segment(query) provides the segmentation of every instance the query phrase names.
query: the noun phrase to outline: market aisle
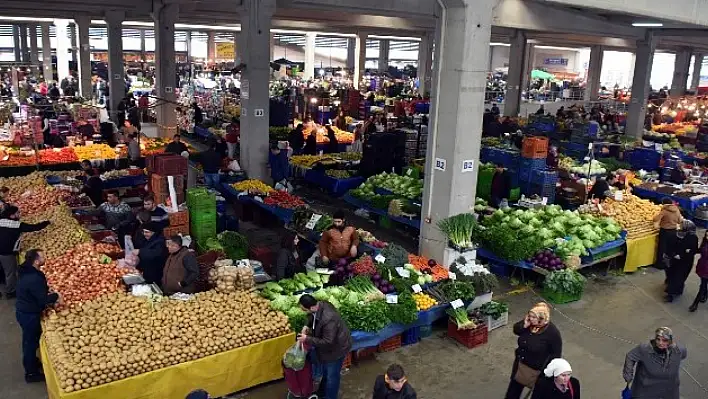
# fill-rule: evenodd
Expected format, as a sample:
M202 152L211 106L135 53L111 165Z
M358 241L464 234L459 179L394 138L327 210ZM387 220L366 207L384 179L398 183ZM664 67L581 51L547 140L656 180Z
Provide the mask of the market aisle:
M623 385L621 371L625 353L631 348L631 344L596 333L568 319L570 318L619 338L639 342L647 340L656 327L666 325L673 329L678 340L688 347L689 357L684 366L701 384L708 380L708 307L704 306L695 313L688 313L687 308L697 289L697 279L692 275L688 283L686 294L676 302L668 305L658 302L663 274L652 270L625 277L612 277L596 279L588 285L588 291L580 302L560 307L551 315L564 337L564 356L571 362L587 396L592 398L617 397ZM382 372L389 363L396 362L403 364L421 399L450 399L474 397L502 398L508 379L516 341L509 325L493 332L487 345L473 350L467 350L445 337L442 330L418 344L387 353L353 367L343 378L342 390L344 399L368 398L375 375ZM19 349L20 343L19 329L14 319L14 302L2 300L0 304L0 342L2 353L7 360L0 370L0 397L4 399L41 399L47 397L43 385L26 385L22 378ZM538 300L531 291L504 298L510 305L510 320L518 320L529 307ZM285 387L281 381L258 388L237 396L252 399L270 399L282 397ZM686 374L682 372L682 398L687 399L701 399L707 396Z

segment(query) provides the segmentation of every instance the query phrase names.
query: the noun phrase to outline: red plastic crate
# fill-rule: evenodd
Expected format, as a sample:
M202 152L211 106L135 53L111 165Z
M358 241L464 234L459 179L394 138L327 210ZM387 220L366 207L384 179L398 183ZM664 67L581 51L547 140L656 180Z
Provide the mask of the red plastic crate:
M448 336L449 336L468 348L474 348L482 345L488 343L488 329L485 323L480 324L474 329L459 330L456 323L450 319L448 322Z
M378 347L374 346L375 347L370 347L357 350L354 354L354 357L357 362L363 360L365 360L373 358L376 353L377 353Z
M189 235L190 233L189 225L187 224L188 225L175 226L171 226L163 229L163 236L167 238L173 235Z
M527 158L546 158L548 150L548 138L544 137L527 137L523 139L522 152L522 157Z
M350 367L352 363L352 354L350 351L345 358L343 363L342 365L342 369L346 369Z
M169 194L169 185L168 181L167 176L163 176L155 173L152 173L150 180L150 184L151 190L155 193ZM174 186L177 193L184 191L184 180L185 180L183 176L174 176Z
M180 155L168 154L157 154L147 158L148 171L152 173L156 173L163 176L172 176L181 175L183 176L187 174L187 166L188 164L187 159Z
M170 196L169 194L163 193L155 192L155 200L157 204L166 204L167 200ZM177 199L178 204L182 204L185 200L185 196L184 192L177 191L176 193Z
M170 226L178 226L189 225L189 212L187 210L175 212L168 213L169 218Z
M395 336L385 340L378 345L377 349L379 353L389 352L399 348L402 346L402 342L401 335L399 334Z
M249 251L249 258L261 262L265 272L272 276L274 258L274 254L270 249L266 247L254 246L250 246Z

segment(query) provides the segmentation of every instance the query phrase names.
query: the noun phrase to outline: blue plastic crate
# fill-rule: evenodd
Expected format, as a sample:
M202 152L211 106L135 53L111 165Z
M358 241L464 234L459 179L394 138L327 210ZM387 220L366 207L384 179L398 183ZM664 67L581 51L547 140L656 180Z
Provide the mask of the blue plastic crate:
M551 185L555 186L558 180L558 172L553 170L531 170L531 182L535 184L544 185Z
M419 342L421 338L420 335L420 327L414 327L405 331L401 334L401 338L402 346L412 345Z
M510 274L510 267L507 265L493 263L489 263L489 268L490 272L498 276L505 277L509 276Z
M431 336L432 334L433 328L432 330L432 325L428 324L429 325L423 325L419 326L419 335L420 339L427 338Z

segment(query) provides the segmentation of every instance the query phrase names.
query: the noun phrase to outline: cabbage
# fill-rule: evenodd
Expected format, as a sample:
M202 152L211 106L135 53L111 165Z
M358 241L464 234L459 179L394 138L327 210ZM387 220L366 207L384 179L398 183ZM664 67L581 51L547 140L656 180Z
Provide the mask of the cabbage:
M320 289L311 294L313 295L312 296L319 301L329 301L330 297L326 290Z
M285 312L292 308L294 304L292 297L284 295L277 294L274 299L270 302L270 306L275 310Z

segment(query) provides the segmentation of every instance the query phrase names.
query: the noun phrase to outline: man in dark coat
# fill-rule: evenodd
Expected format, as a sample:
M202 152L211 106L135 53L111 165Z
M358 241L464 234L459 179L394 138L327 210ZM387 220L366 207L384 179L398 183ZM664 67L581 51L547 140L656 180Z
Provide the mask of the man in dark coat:
M61 299L58 293L50 293L45 275L40 269L44 262L44 257L41 251L36 249L30 249L25 255L25 261L19 269L19 280L17 286L16 315L17 320L22 329L22 341L23 365L25 372L25 381L28 383L44 381L44 376L40 371L40 362L35 353L39 347L41 332L41 314L48 307L57 303L61 304Z
M167 238L165 243L169 254L164 266L162 281L162 286L163 292L167 295L171 295L178 292L189 294L194 293L196 289L196 282L199 276L199 265L193 252L183 246L182 238L177 235Z
M289 145L293 150L293 155L299 155L302 153L305 142L303 131L303 124L299 123L297 127L290 132L288 136Z
M179 134L175 134L173 137L173 141L169 143L165 149L165 154L172 154L181 155L183 152L188 151L187 145L181 142L181 138Z
M491 187L491 200L494 207L498 207L503 198L509 200L511 188L511 178L508 171L507 171L502 164L497 164L492 180Z
M167 248L165 244L165 240L162 234L162 230L158 224L153 222L146 222L141 227L145 241L139 249L134 249L132 253L140 258L136 269L142 272L143 276L147 283L154 283L159 285L162 283L163 271L168 254Z

